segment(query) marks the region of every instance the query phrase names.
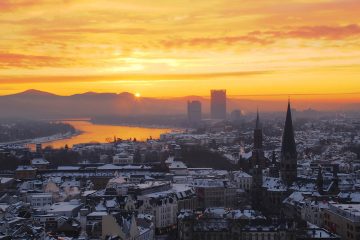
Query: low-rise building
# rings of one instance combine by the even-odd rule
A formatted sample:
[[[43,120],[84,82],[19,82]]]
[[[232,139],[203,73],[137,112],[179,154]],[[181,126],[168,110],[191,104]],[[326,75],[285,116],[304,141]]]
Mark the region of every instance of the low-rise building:
[[[302,219],[315,225],[320,227],[324,227],[324,214],[325,210],[329,207],[329,205],[327,201],[318,201],[306,200],[302,207],[301,212],[301,217]]]
[[[23,180],[28,180],[33,179],[37,176],[36,175],[37,170],[31,166],[25,165],[21,165],[20,167],[19,165],[15,171],[15,178]]]
[[[132,239],[141,240],[152,240],[154,236],[151,228],[147,228],[144,226],[138,226],[134,213],[117,213],[103,216],[102,223],[102,240],[111,237],[115,238],[116,237],[126,240],[134,240]]]
[[[15,186],[15,180],[14,178],[6,177],[0,177],[0,191],[5,191],[11,189]]]
[[[43,208],[43,207],[52,205],[53,201],[52,194],[50,193],[32,193],[34,194],[30,194],[27,196],[27,200],[33,208]]]
[[[43,158],[36,158],[31,160],[31,166],[39,170],[42,170],[47,169],[50,163],[45,159]]]
[[[228,181],[223,180],[223,181],[216,179],[195,179],[191,185],[195,190],[197,196],[198,202],[198,207],[204,208],[213,207],[235,207],[237,204],[237,190],[239,189]]]
[[[360,204],[340,204],[330,203],[328,209],[325,209],[324,216],[324,224],[327,229],[341,236],[343,240],[360,239]]]
[[[113,164],[132,164],[133,162],[133,155],[129,154],[126,153],[126,152],[123,152],[119,153],[113,156]]]
[[[159,193],[148,194],[143,196],[139,196],[138,199],[142,204],[139,208],[139,213],[150,214],[155,217],[154,222],[155,220],[155,227],[158,233],[166,232],[170,229],[176,226],[177,220],[178,205],[177,201],[176,194],[172,192],[163,192]]]
[[[210,208],[203,211],[190,211],[188,210],[180,211],[178,218],[178,239],[182,240],[203,239],[209,240],[216,239],[256,240],[300,240],[311,239],[341,240],[338,236],[324,229],[319,228],[315,226],[309,227],[301,227],[297,226],[292,222],[283,222],[283,224],[271,222],[258,212],[253,210],[231,210],[223,208]]]
[[[248,192],[250,191],[252,184],[252,176],[247,173],[243,171],[237,171],[233,172],[233,180],[235,184],[237,187],[245,190]]]
[[[58,216],[75,217],[77,216],[82,206],[82,205],[79,200],[74,199],[68,202],[61,202],[55,203],[52,205],[50,207],[47,211],[48,213],[58,215]]]
[[[86,216],[86,234],[91,238],[100,238],[102,235],[102,222],[103,216],[107,216],[109,214],[106,212],[92,212]]]

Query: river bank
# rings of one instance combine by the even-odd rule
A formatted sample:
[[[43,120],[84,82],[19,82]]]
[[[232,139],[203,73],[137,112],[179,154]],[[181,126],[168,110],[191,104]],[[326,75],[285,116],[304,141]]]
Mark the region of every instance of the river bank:
[[[84,120],[74,119],[76,120],[67,119],[58,121],[64,123],[69,124],[75,128],[76,132],[61,133],[43,137],[8,142],[0,143],[0,145],[22,144],[27,145],[34,145],[37,143],[42,143],[43,147],[50,146],[54,148],[62,148],[66,146],[71,147],[76,144],[93,142],[102,143],[111,142],[114,138],[127,139],[136,139],[139,141],[144,141],[150,138],[155,139],[159,139],[160,134],[175,131],[180,131],[181,129],[161,127],[157,126],[122,125],[110,124],[97,124],[90,121],[90,119]]]
[[[29,144],[44,143],[48,142],[61,140],[70,138],[82,134],[82,132],[80,131],[76,131],[75,133],[69,132],[64,134],[62,133],[56,134],[49,136],[42,137],[29,139],[19,140],[7,142],[0,142],[0,146],[3,145],[22,144]]]
[[[160,136],[160,134],[173,131],[174,129],[170,128],[166,128],[134,126],[117,125],[105,124],[96,124],[89,121],[78,121],[67,120],[62,122],[72,125],[77,131],[81,131],[81,134],[76,135],[69,138],[46,142],[45,146],[51,146],[55,148],[59,148],[63,147],[67,145],[71,147],[76,144],[93,142],[104,143],[113,141],[114,138],[127,139],[136,139],[139,141],[144,141],[150,138],[154,139],[158,139]]]

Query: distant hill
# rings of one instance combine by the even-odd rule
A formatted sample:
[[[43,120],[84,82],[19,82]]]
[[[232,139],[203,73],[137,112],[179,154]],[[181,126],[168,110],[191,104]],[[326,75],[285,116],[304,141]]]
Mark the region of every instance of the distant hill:
[[[154,115],[159,114],[166,115],[184,113],[186,109],[186,99],[176,99],[172,100],[152,98],[137,98],[132,94],[127,92],[119,93],[100,93],[90,92],[68,96],[62,96],[35,90],[28,90],[24,92],[11,95],[0,96],[0,109],[1,113],[0,118],[33,118],[37,119],[50,118],[89,117],[105,115],[141,115],[150,114]]]
[[[172,115],[185,114],[187,107],[187,101],[192,100],[198,100],[202,102],[203,113],[208,113],[210,108],[209,98],[197,96],[190,96],[165,99],[161,98],[136,97],[132,94],[127,92],[119,93],[102,93],[90,92],[68,96],[63,96],[31,89],[20,93],[4,96],[0,96],[0,118],[21,118],[42,119],[92,117],[115,115],[121,116],[138,115]],[[250,112],[254,112],[258,106],[263,111],[284,111],[286,107],[286,102],[282,101],[259,101],[244,99],[228,98],[228,111],[230,112],[235,109],[239,109]],[[332,103],[328,101],[325,110],[359,110],[359,103],[352,103],[348,104],[340,103]],[[324,103],[313,103],[309,106],[299,102],[295,102],[294,108],[300,108],[305,109],[310,107],[316,109],[324,107]]]

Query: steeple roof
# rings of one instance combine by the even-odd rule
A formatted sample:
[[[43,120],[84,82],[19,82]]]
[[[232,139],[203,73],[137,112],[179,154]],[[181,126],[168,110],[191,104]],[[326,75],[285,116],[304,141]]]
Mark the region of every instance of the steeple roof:
[[[282,141],[282,146],[281,153],[285,156],[296,158],[297,155],[296,146],[295,140],[293,127],[292,120],[291,107],[290,102],[289,100],[287,111],[285,124]]]

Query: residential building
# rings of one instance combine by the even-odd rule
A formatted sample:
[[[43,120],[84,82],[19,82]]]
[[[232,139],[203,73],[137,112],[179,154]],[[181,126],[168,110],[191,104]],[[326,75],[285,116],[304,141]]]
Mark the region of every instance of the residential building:
[[[324,223],[326,228],[331,231],[339,235],[343,240],[360,239],[360,204],[342,204],[330,203],[329,208],[324,210]]]

